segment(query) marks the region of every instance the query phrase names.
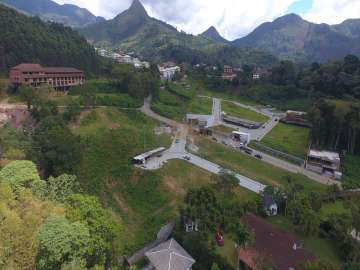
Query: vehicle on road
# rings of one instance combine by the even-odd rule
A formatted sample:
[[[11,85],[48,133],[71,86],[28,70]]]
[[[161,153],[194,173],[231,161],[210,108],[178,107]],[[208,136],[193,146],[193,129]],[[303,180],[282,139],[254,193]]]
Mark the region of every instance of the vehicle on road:
[[[181,140],[177,139],[176,138],[175,143],[179,143],[180,141]]]
[[[247,148],[244,150],[246,154],[252,155],[253,151],[252,149]]]
[[[258,154],[256,154],[255,157],[261,160],[263,157],[262,155]]]
[[[192,158],[188,156],[184,156],[183,158],[188,161],[192,160],[190,159]]]

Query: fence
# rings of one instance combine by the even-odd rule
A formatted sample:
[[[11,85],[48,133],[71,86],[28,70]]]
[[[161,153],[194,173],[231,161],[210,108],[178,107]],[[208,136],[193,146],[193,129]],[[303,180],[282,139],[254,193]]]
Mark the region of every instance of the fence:
[[[258,142],[252,142],[253,147],[254,146],[261,151],[262,151],[276,157],[278,157],[288,161],[296,164],[300,166],[303,166],[305,162],[305,160],[297,157],[280,151],[264,145]]]

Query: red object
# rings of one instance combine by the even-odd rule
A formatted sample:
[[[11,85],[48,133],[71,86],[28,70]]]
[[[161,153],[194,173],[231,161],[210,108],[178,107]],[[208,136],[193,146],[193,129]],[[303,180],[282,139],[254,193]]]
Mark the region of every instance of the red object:
[[[215,239],[219,247],[220,245],[221,247],[224,246],[224,239],[220,232],[217,232],[215,236]]]

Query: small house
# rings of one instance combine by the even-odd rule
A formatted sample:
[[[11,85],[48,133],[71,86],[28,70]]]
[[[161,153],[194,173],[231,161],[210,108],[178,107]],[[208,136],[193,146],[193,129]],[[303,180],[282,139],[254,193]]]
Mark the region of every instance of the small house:
[[[263,208],[265,212],[268,216],[276,216],[278,212],[278,206],[273,197],[269,195],[265,195],[263,199]]]

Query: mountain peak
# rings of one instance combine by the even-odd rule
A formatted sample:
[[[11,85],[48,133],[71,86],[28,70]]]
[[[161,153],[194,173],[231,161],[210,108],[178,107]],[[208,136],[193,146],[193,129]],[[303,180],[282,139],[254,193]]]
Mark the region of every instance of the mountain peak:
[[[202,33],[201,35],[206,38],[215,42],[220,43],[227,43],[228,41],[222,37],[214,26],[210,26],[209,29]]]
[[[137,14],[138,15],[148,16],[148,15],[142,3],[138,0],[133,0],[133,1],[129,9],[128,10]]]

